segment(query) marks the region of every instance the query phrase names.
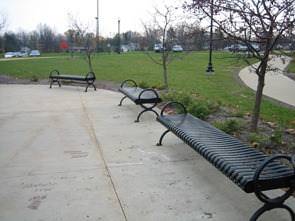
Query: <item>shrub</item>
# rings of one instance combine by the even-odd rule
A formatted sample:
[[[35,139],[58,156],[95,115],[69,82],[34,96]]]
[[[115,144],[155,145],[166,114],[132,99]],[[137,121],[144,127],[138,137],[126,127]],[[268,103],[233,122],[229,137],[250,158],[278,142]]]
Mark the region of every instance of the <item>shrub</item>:
[[[231,116],[234,117],[242,118],[244,115],[244,113],[240,111],[235,111],[231,113]]]
[[[217,112],[220,108],[221,104],[220,102],[213,102],[209,100],[207,100],[206,103],[209,109],[211,115],[211,113],[213,113]]]
[[[161,84],[155,84],[150,87],[156,89],[160,90],[164,90],[165,88],[165,86]]]
[[[187,111],[193,115],[201,119],[206,119],[210,113],[209,107],[207,105],[199,103],[193,103],[187,107]]]
[[[282,144],[283,137],[283,133],[282,130],[278,129],[276,130],[272,133],[272,134],[270,138],[270,141],[275,144]]]
[[[249,138],[249,142],[255,147],[257,147],[262,148],[267,146],[268,144],[269,146],[269,140],[268,136],[256,133],[250,133]]]
[[[164,94],[163,95],[163,99],[167,101],[176,101],[181,103],[185,106],[187,107],[189,105],[193,102],[192,98],[187,93],[179,92],[171,91],[173,92],[171,92]]]
[[[32,75],[30,80],[33,82],[38,82],[39,80],[39,79],[36,75]]]
[[[140,81],[138,84],[138,88],[139,87],[143,89],[149,88],[150,87],[148,83],[144,81]]]
[[[242,123],[239,121],[233,119],[229,119],[231,120],[227,120],[222,122],[216,122],[215,121],[214,126],[223,131],[226,133],[233,135],[235,133],[239,132],[242,128]]]
[[[174,92],[176,91],[164,94],[163,95],[163,99],[167,101],[176,101],[181,103],[186,107],[188,112],[197,117],[201,119],[205,119],[212,113],[216,112],[219,108],[219,103],[209,101],[201,98],[195,93],[191,92],[192,93],[184,92]]]

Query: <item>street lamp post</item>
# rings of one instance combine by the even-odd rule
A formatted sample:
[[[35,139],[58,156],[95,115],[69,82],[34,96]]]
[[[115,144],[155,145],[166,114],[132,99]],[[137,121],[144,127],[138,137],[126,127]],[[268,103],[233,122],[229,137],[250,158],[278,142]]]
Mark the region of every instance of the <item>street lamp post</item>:
[[[117,51],[119,55],[121,51],[121,45],[120,30],[120,19],[118,19],[118,48]]]
[[[209,61],[208,66],[206,72],[209,74],[213,72],[214,72],[212,61],[212,52],[213,46],[212,48],[213,44],[212,46],[213,40],[213,0],[211,0],[210,11],[210,15],[211,13],[210,18],[211,18],[210,25],[210,31],[209,48]]]
[[[99,52],[99,46],[100,48],[99,43],[100,43],[99,40],[99,0],[97,0],[97,17],[94,18],[97,20],[96,29],[96,51]]]

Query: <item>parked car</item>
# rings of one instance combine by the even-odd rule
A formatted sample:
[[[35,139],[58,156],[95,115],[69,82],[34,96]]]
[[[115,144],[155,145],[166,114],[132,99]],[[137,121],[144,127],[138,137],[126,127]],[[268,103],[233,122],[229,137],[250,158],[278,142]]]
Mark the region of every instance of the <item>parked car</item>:
[[[260,51],[260,45],[258,44],[252,44],[252,46],[255,50]]]
[[[124,45],[122,45],[121,48],[121,52],[125,53],[129,51],[128,46]]]
[[[231,46],[227,46],[223,49],[226,51],[230,51],[231,50]]]
[[[248,51],[248,47],[245,45],[239,44],[235,44],[230,46],[229,46],[224,49],[227,50],[228,50],[232,52],[244,52]]]
[[[30,56],[34,57],[39,56],[41,55],[39,50],[32,50],[29,55]]]
[[[20,53],[20,57],[27,57],[28,55],[28,53],[26,52],[21,51]]]
[[[155,44],[154,47],[154,51],[156,52],[160,52],[164,49],[163,48],[162,44]]]
[[[7,52],[4,54],[4,58],[9,58],[16,57],[15,52]]]
[[[22,53],[20,52],[14,52],[16,58],[17,57],[22,57]]]
[[[172,51],[175,52],[183,52],[183,49],[181,45],[175,45],[172,47]]]

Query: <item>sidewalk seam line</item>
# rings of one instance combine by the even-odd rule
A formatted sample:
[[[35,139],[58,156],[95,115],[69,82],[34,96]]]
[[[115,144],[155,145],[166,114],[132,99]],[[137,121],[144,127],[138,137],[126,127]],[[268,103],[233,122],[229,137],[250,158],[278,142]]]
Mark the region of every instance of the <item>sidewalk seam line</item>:
[[[109,179],[113,188],[113,190],[117,199],[122,213],[124,217],[125,221],[128,221],[127,218],[126,214],[123,207],[122,203],[120,199],[117,191],[113,180],[111,174],[109,167],[107,165],[106,161],[104,157],[103,151],[95,134],[95,130],[92,123],[90,119],[85,105],[83,99],[81,95],[80,94],[80,98],[82,106],[83,112],[85,115],[89,124],[88,127],[90,130],[90,136],[93,138],[95,145],[97,148],[102,159],[104,168],[107,173],[107,176]]]

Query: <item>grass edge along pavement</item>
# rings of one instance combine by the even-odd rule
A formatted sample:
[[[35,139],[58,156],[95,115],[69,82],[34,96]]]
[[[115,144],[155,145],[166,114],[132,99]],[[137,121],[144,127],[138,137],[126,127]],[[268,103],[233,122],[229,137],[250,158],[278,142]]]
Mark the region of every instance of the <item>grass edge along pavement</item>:
[[[292,57],[292,59],[287,68],[287,76],[294,80],[295,80],[295,52],[291,54],[290,53],[290,57]]]
[[[241,83],[237,83],[237,74],[241,68],[247,65],[243,60],[234,55],[224,52],[214,52],[214,64],[215,74],[209,77],[205,75],[205,71],[208,61],[208,52],[194,52],[187,56],[180,57],[170,64],[169,69],[169,84],[171,91],[183,91],[189,94],[196,94],[206,100],[230,107],[234,112],[238,112],[247,115],[251,114],[254,103],[255,93]],[[128,78],[134,79],[136,81],[149,87],[162,88],[162,74],[161,66],[154,64],[150,60],[144,53],[138,52],[133,53],[115,54],[102,53],[94,56],[93,61],[93,67],[96,73],[97,80],[112,81],[119,83]],[[50,70],[57,69],[64,73],[79,74],[88,72],[86,60],[80,55],[70,59],[70,56],[52,54],[55,58],[50,59],[30,60],[18,60],[6,62],[0,62],[0,74],[4,74],[20,78],[35,79],[47,79]],[[295,128],[295,109],[285,107],[264,98],[261,107],[261,117],[266,121],[274,121],[280,125]],[[153,55],[160,56],[158,53]]]

